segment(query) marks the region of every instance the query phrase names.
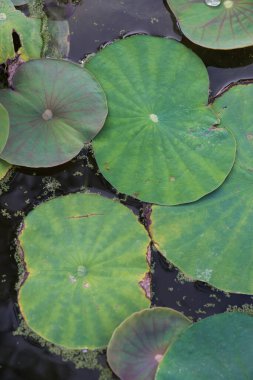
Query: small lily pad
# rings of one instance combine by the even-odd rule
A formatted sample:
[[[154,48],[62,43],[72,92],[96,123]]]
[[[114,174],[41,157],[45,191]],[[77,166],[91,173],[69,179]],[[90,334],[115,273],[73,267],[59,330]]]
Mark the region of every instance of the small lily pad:
[[[21,11],[15,9],[14,5],[11,0],[1,0],[0,3],[0,63],[4,63],[9,59],[15,58],[16,54],[14,47],[12,35],[14,31],[18,34],[21,43],[21,47],[18,52],[23,60],[38,58],[40,57],[43,44],[40,31],[41,31],[41,20],[25,16]]]
[[[27,325],[39,335],[51,342],[69,348],[85,348],[94,349],[106,346],[115,328],[127,317],[133,313],[147,307],[149,302],[139,284],[147,269],[145,256],[149,242],[148,234],[132,212],[127,208],[116,201],[110,200],[94,194],[75,194],[54,199],[39,206],[24,219],[24,228],[19,238],[24,255],[28,277],[19,292],[18,301]]]
[[[122,380],[153,380],[155,376],[156,370],[159,363],[161,361],[166,350],[183,331],[190,326],[191,322],[182,314],[171,309],[158,307],[158,308],[143,310],[134,314],[125,320],[114,332],[107,349],[107,359],[110,366],[116,375]]]
[[[233,313],[235,312],[215,315],[194,324],[187,329],[183,333],[168,350],[163,360],[160,364],[156,376],[156,380],[167,380],[169,379],[178,380],[248,380],[253,378],[253,364],[252,360],[253,354],[253,346],[252,342],[253,330],[253,317],[242,313]]]
[[[135,36],[114,43],[106,47],[87,63],[87,67],[99,80],[107,95],[109,111],[105,126],[93,143],[95,155],[99,167],[104,176],[118,191],[147,202],[171,205],[195,201],[220,186],[230,171],[235,157],[235,141],[231,134],[222,127],[213,127],[221,122],[210,105],[207,107],[209,82],[207,71],[201,60],[191,51],[176,41],[163,38],[147,36]]]
[[[0,152],[3,150],[6,144],[8,138],[9,132],[9,116],[7,111],[4,106],[0,104]]]
[[[252,235],[253,215],[252,190],[253,182],[253,123],[251,99],[253,98],[253,84],[247,85],[237,85],[226,92],[214,102],[214,108],[222,119],[224,125],[230,128],[236,139],[238,148],[236,162],[230,175],[223,185],[216,191],[196,203],[179,207],[153,207],[151,232],[158,249],[164,254],[166,258],[192,278],[205,281],[218,288],[231,292],[253,294],[253,268],[252,261],[253,233]]]
[[[213,49],[234,49],[253,45],[253,27],[252,16],[253,0],[228,0],[214,1],[196,0],[192,1],[186,0],[167,0],[168,4],[178,21],[181,29],[185,36],[196,44]]]
[[[73,158],[83,148],[84,144],[90,141],[99,131],[103,126],[107,113],[107,105],[104,93],[98,82],[85,70],[77,65],[65,60],[42,59],[29,61],[18,68],[13,80],[14,91],[7,89],[0,91],[0,100],[9,111],[10,121],[10,135],[1,157],[8,162],[17,165],[32,167],[46,167],[59,165]]]

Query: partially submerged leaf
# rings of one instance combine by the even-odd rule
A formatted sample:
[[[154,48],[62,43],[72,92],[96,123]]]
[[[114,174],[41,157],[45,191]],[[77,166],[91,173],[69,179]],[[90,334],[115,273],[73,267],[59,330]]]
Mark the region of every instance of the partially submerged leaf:
[[[66,20],[52,20],[48,19],[48,27],[50,35],[49,48],[48,53],[47,51],[47,56],[51,57],[60,58],[64,58],[68,57],[70,46],[70,37],[69,22]]]
[[[110,366],[116,375],[122,380],[153,380],[155,376],[156,370],[159,363],[161,361],[166,350],[183,331],[190,326],[191,322],[182,314],[171,309],[158,307],[159,308],[148,309],[135,313],[124,321],[114,332],[107,349],[107,359]]]
[[[42,337],[56,344],[70,348],[88,348],[92,349],[106,346],[114,330],[126,317],[139,310],[148,307],[149,303],[138,283],[147,271],[145,256],[149,240],[147,233],[134,214],[128,209],[119,203],[93,194],[75,194],[54,199],[39,206],[26,217],[24,223],[24,228],[19,238],[24,255],[28,277],[20,289],[18,299],[21,311],[29,327]]]
[[[6,144],[8,138],[9,132],[9,117],[8,113],[6,109],[3,105],[0,104],[0,152],[3,150]]]
[[[213,49],[234,49],[253,45],[253,24],[252,20],[253,10],[253,0],[227,0],[217,1],[216,4],[221,3],[217,6],[209,6],[205,0],[196,0],[192,1],[186,0],[166,0],[178,21],[182,31],[188,39],[199,45]]]
[[[15,58],[16,54],[13,41],[13,32],[17,32],[21,43],[21,47],[18,52],[23,60],[38,58],[40,57],[43,44],[40,32],[41,28],[41,20],[27,17],[20,11],[16,10],[11,0],[0,0],[0,63],[4,63],[9,59]]]
[[[7,89],[0,91],[0,100],[5,106],[9,112],[10,118],[10,134],[5,148],[1,155],[7,162],[18,165],[32,167],[47,167],[61,164],[73,158],[83,148],[84,144],[90,141],[99,131],[103,126],[107,113],[107,105],[104,93],[100,85],[88,72],[77,65],[64,60],[41,59],[29,61],[18,68],[13,79],[14,91]]]
[[[6,175],[10,169],[11,167],[11,165],[2,160],[0,160],[0,180],[2,180]]]
[[[253,317],[242,313],[236,313],[232,312],[212,316],[194,324],[183,332],[169,349],[159,367],[156,376],[156,380],[167,380],[169,379],[178,380],[248,380],[253,378],[253,346],[252,342],[253,330]]]
[[[134,36],[109,45],[88,62],[87,67],[100,82],[106,93],[108,100],[109,114],[103,129],[93,142],[96,160],[103,175],[118,191],[147,202],[171,205],[195,201],[220,186],[230,171],[235,158],[235,142],[231,134],[221,126],[214,128],[220,122],[211,105],[207,106],[209,81],[206,69],[201,60],[191,51],[174,40],[148,36]]]
[[[216,191],[194,204],[177,207],[153,207],[151,233],[158,249],[164,254],[166,258],[192,278],[207,282],[216,287],[231,292],[253,294],[253,257],[252,253],[253,241],[252,227],[253,223],[253,207],[252,198],[253,176],[253,121],[251,100],[253,96],[253,84],[237,85],[226,92],[214,102],[214,109],[222,119],[223,124],[232,131],[236,139],[238,148],[235,165],[230,175],[223,185]]]

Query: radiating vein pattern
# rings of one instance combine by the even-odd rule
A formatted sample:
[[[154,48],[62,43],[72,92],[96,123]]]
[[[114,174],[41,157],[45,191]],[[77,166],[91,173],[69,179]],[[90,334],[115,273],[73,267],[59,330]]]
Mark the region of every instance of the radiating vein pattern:
[[[119,202],[110,200],[94,194],[75,194],[54,199],[39,206],[25,218],[24,227],[19,238],[25,257],[26,269],[28,273],[28,278],[22,286],[19,293],[19,304],[23,315],[29,327],[42,337],[54,343],[71,348],[96,348],[106,346],[115,327],[131,314],[143,308],[148,307],[149,303],[138,283],[148,270],[145,257],[149,240],[148,235],[133,213]]]
[[[107,104],[103,90],[97,81],[85,70],[73,63],[63,60],[42,59],[30,61],[20,66],[14,77],[13,84],[14,90],[5,89],[0,91],[0,100],[8,110],[10,117],[10,134],[6,145],[1,157],[10,163],[23,166],[34,167],[45,167],[59,165],[69,160],[79,153],[85,143],[90,141],[102,128],[107,114]]]
[[[132,315],[124,321],[114,332],[107,349],[107,360],[113,371],[122,380],[153,380],[159,362],[162,358],[168,348],[181,333],[191,325],[190,321],[180,313],[168,308],[156,307],[157,308],[143,310]]]
[[[187,1],[189,0],[167,0],[170,7],[179,22],[181,29],[185,36],[195,43],[199,45],[214,49],[234,49],[253,45],[253,0],[222,0],[220,5],[216,7],[211,7],[206,5],[205,1],[201,0]]]
[[[87,67],[100,82],[107,96],[109,112],[104,128],[93,141],[95,156],[101,171],[107,180],[119,191],[147,202],[171,205],[195,201],[218,187],[225,179],[233,165],[235,153],[235,142],[232,135],[220,124],[220,120],[213,111],[211,105],[207,106],[209,81],[206,69],[198,57],[176,41],[150,36],[134,36],[108,46],[88,62]],[[219,128],[212,127],[219,124]]]
[[[223,290],[240,293],[253,294],[253,203],[252,199],[253,179],[253,124],[251,100],[253,96],[253,84],[234,86],[215,101],[214,108],[218,116],[223,120],[223,124],[233,132],[237,142],[237,152],[236,161],[231,173],[224,183],[219,189],[195,203],[178,207],[153,207],[151,231],[157,246],[168,260],[172,262],[190,277],[207,282]]]

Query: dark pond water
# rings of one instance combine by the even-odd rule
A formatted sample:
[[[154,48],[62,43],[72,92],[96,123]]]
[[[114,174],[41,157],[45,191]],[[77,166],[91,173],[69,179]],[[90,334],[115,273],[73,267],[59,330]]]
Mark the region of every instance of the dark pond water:
[[[15,286],[18,276],[18,268],[14,258],[15,250],[14,240],[22,217],[21,212],[27,213],[37,204],[51,197],[88,188],[92,191],[100,192],[109,197],[114,195],[114,191],[101,175],[96,175],[96,166],[90,152],[85,150],[76,159],[65,165],[49,170],[16,169],[1,192],[0,201],[0,380],[91,380],[99,379],[99,370],[76,369],[72,362],[65,362],[57,355],[44,348],[33,338],[13,335],[20,322]],[[90,0],[82,0],[79,5],[59,5],[56,0],[46,0],[47,12],[52,20],[68,21],[70,30],[70,45],[69,58],[77,62],[83,59],[87,54],[95,52],[109,41],[135,33],[144,33],[175,38],[194,50],[203,60],[207,67],[210,77],[211,97],[223,87],[233,82],[253,78],[253,48],[229,52],[216,52],[196,46],[182,36],[173,17],[162,0]],[[159,253],[153,251],[153,261],[155,269],[152,280],[154,296],[152,300],[152,304],[171,307],[183,312],[195,320],[236,307],[242,308],[253,303],[253,297],[243,295],[227,294],[211,288],[204,283],[187,281],[177,269],[168,265]],[[125,203],[141,216],[143,205],[139,202],[128,198]],[[98,359],[105,365],[105,355],[101,354]],[[119,197],[124,200],[124,196]]]

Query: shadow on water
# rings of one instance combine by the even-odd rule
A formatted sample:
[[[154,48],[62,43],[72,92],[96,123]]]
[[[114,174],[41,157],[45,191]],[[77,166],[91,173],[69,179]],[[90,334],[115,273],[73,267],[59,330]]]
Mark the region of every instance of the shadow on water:
[[[76,369],[73,363],[64,361],[58,356],[50,352],[34,341],[13,334],[19,323],[19,311],[17,305],[17,295],[15,287],[18,277],[18,269],[14,258],[15,250],[13,243],[17,229],[22,219],[22,215],[27,213],[36,205],[51,197],[87,189],[113,198],[116,194],[105,179],[97,173],[97,167],[90,151],[84,151],[74,160],[57,168],[37,170],[17,168],[7,183],[2,186],[0,200],[0,345],[0,380],[96,380],[100,378],[97,370]],[[153,35],[170,37],[181,41],[199,55],[207,67],[210,78],[211,95],[215,95],[222,87],[239,80],[253,78],[253,48],[230,51],[216,51],[198,47],[182,36],[174,17],[163,0],[107,0],[105,5],[105,0],[84,0],[75,4],[67,1],[45,0],[45,10],[52,21],[68,20],[70,29],[70,47],[69,58],[77,62],[90,53],[94,53],[105,43],[132,33],[147,33]],[[252,304],[252,297],[243,295],[235,295],[221,292],[201,282],[192,282],[187,279],[175,268],[167,263],[158,252],[153,251],[153,264],[154,268],[152,288],[154,293],[152,304],[171,307],[183,312],[195,320],[236,307],[244,307]],[[117,195],[133,212],[141,214],[143,203]],[[0,74],[1,85],[5,79],[3,68]],[[105,362],[105,354],[101,359]]]

